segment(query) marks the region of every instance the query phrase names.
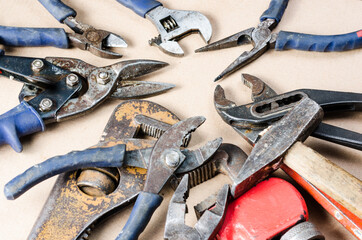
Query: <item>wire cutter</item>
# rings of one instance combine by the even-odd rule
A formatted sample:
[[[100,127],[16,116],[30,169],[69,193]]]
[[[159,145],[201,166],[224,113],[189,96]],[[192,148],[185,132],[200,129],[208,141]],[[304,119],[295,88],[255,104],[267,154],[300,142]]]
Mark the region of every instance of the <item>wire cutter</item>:
[[[313,35],[300,33],[281,31],[278,33],[272,33],[272,31],[280,21],[287,6],[289,0],[272,0],[268,8],[261,16],[259,25],[255,28],[250,28],[218,41],[196,50],[195,52],[201,52],[210,51],[233,47],[240,45],[249,44],[253,44],[253,49],[243,53],[218,76],[216,77],[215,82],[245,66],[259,57],[270,48],[277,50],[295,49],[299,50],[324,52],[337,51],[343,51],[360,48],[362,47],[362,30],[350,33],[339,35]]]
[[[160,2],[153,0],[117,0],[118,2],[134,11],[135,13],[144,18],[148,18],[155,26],[159,32],[158,36],[150,40],[149,44],[159,47],[161,51],[173,56],[183,56],[184,52],[177,42],[179,40],[194,32],[199,32],[207,44],[212,36],[212,27],[208,19],[202,14],[196,11],[189,11],[173,10],[163,7]]]
[[[113,33],[103,30],[96,29],[94,27],[80,22],[75,18],[77,14],[75,10],[66,5],[61,0],[38,0],[60,23],[64,23],[74,31],[74,33],[67,33],[61,28],[30,28],[12,27],[0,26],[0,43],[9,46],[52,46],[60,48],[69,48],[71,45],[80,49],[89,51],[93,54],[100,57],[113,59],[123,57],[119,54],[111,51],[106,48],[123,47],[127,47],[127,44],[123,38]]]
[[[156,83],[136,81],[126,81],[155,71],[168,65],[167,63],[151,60],[138,60],[122,61],[106,67],[96,67],[77,59],[52,57],[43,59],[11,56],[2,56],[0,59],[0,74],[15,80],[25,83],[25,84],[19,96],[20,105],[0,116],[0,144],[8,143],[17,152],[22,151],[22,146],[19,139],[22,136],[45,130],[45,124],[62,121],[71,118],[73,118],[86,113],[93,109],[109,97],[121,98],[140,97],[160,93],[174,87],[174,85],[161,83]]]
[[[312,99],[316,102],[323,108],[324,112],[353,111],[362,111],[362,93],[343,92],[323,90],[307,89],[300,89],[278,95],[273,89],[257,77],[247,74],[242,74],[242,79],[245,85],[251,88],[252,92],[252,97],[253,103],[238,106],[234,103],[226,99],[224,91],[221,86],[216,86],[214,97],[215,105],[223,119],[228,123],[232,125],[234,129],[250,143],[253,144],[258,141],[259,135],[264,129],[281,118],[299,102],[303,98],[308,97]],[[362,150],[362,134],[334,126],[324,123],[320,123],[317,128],[313,131],[312,136],[342,145],[355,149]]]

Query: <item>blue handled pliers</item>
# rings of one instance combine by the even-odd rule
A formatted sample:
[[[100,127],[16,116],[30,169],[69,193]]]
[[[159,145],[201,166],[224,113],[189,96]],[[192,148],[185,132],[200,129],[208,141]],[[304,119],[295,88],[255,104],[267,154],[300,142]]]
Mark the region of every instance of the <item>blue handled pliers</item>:
[[[256,59],[269,49],[274,47],[277,50],[295,49],[299,50],[324,52],[335,51],[342,51],[360,48],[362,47],[362,30],[350,33],[339,35],[313,35],[300,33],[281,31],[278,33],[272,33],[272,31],[280,21],[287,6],[289,0],[272,0],[268,8],[261,16],[259,25],[255,28],[250,28],[223,39],[196,50],[196,52],[201,52],[210,51],[233,47],[245,44],[253,44],[253,49],[249,51],[245,51],[216,78],[215,81],[219,80],[245,66]]]
[[[0,59],[0,75],[25,83],[19,96],[20,104],[16,107],[5,113],[0,116],[0,145],[5,144],[9,144],[14,150],[18,152],[22,151],[22,146],[19,139],[20,137],[44,130],[45,124],[62,121],[67,119],[76,117],[90,111],[99,105],[109,97],[124,99],[139,97],[161,93],[175,86],[174,85],[162,83],[139,81],[129,81],[135,78],[155,71],[168,65],[167,63],[151,60],[132,60],[119,62],[105,67],[96,67],[78,59],[66,58],[48,58],[42,59],[12,56],[2,56]]]
[[[127,47],[127,44],[123,38],[113,33],[103,30],[96,29],[92,26],[80,22],[76,20],[76,11],[63,3],[59,0],[38,0],[60,23],[64,23],[74,31],[74,33],[66,33],[64,29],[60,28],[30,28],[12,27],[0,26],[0,43],[9,46],[52,46],[60,48],[68,48],[71,46],[90,51],[94,55],[104,58],[109,58],[113,59],[123,57],[120,54],[107,50],[107,48],[118,47]]]

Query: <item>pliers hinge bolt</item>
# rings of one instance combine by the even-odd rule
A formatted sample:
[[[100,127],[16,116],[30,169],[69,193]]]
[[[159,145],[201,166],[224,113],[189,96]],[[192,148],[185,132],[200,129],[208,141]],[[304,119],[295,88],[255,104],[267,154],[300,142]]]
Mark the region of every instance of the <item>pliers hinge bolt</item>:
[[[100,84],[105,85],[110,81],[109,74],[106,72],[99,72],[97,76],[97,82]]]
[[[79,77],[75,74],[69,74],[66,78],[66,84],[71,87],[72,87],[78,84],[79,82]]]
[[[39,107],[42,112],[46,112],[50,111],[53,105],[53,101],[52,100],[48,98],[43,98],[45,99],[42,99],[39,105]]]
[[[31,64],[31,67],[33,71],[37,72],[41,71],[44,67],[44,63],[43,61],[39,59],[35,59]]]

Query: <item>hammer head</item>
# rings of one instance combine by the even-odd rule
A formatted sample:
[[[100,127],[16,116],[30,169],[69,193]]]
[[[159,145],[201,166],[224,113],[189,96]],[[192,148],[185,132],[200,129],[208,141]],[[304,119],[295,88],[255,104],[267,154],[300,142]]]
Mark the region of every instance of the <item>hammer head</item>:
[[[208,19],[204,15],[199,12],[195,11],[191,11],[171,10],[166,8],[162,6],[159,6],[146,14],[146,17],[155,25],[159,32],[159,36],[154,38],[148,42],[151,43],[149,44],[158,46],[162,51],[168,54],[175,56],[183,56],[184,52],[180,46],[177,42],[179,40],[194,32],[199,32],[207,44],[211,38],[212,32],[212,27]]]
[[[315,102],[308,98],[304,98],[288,113],[280,120],[272,125],[258,140],[242,168],[239,172],[237,178],[234,182],[231,192],[234,197],[240,196],[256,184],[264,179],[272,172],[279,168],[283,156],[296,141],[304,141],[309,136],[322,120],[323,116],[323,109]]]

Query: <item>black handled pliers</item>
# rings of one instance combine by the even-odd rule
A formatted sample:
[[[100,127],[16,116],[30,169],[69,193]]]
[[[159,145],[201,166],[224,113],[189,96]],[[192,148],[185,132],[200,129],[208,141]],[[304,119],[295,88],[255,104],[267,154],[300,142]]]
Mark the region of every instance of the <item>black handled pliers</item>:
[[[257,142],[261,132],[273,123],[280,119],[303,99],[309,97],[320,105],[326,113],[330,112],[347,111],[362,111],[362,93],[356,93],[322,90],[306,89],[296,90],[279,95],[271,88],[260,79],[244,73],[242,77],[245,85],[252,89],[252,99],[254,102],[247,104],[238,106],[233,102],[225,98],[225,94],[223,88],[218,85],[215,90],[214,97],[214,104],[219,114],[225,122],[229,124],[242,136],[253,145]],[[355,149],[362,150],[362,134],[334,126],[321,122],[312,134],[312,136],[342,145]]]

